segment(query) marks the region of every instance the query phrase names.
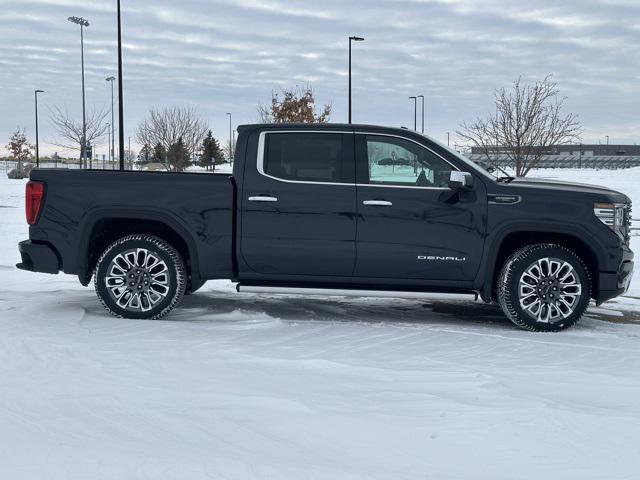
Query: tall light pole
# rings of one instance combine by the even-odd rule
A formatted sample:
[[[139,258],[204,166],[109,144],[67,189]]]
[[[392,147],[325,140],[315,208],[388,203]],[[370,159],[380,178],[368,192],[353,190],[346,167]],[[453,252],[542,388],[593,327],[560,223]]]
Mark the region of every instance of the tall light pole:
[[[86,167],[86,120],[85,97],[85,84],[84,61],[83,34],[83,28],[89,26],[89,22],[85,19],[81,17],[72,16],[68,17],[68,21],[80,25],[81,41],[81,58],[82,80],[82,99],[83,121],[83,126],[81,144],[81,159],[85,169]]]
[[[362,37],[354,36],[350,36],[349,39],[348,73],[348,123],[351,124],[352,122],[352,40],[357,42],[366,40]]]
[[[450,132],[447,132],[447,146],[450,146]]]
[[[413,99],[414,101],[414,131],[417,131],[417,97],[415,96],[410,96],[409,99]]]
[[[111,128],[110,137],[111,139],[109,145],[110,151],[109,160],[112,161],[115,159],[115,144],[114,146],[115,139],[114,130],[115,126],[114,117],[114,87],[113,82],[117,79],[113,76],[108,76],[105,80],[111,83]]]
[[[229,157],[230,165],[232,165],[233,159],[233,144],[232,115],[229,111],[225,114],[229,116]]]
[[[117,26],[118,33],[117,37],[118,49],[118,81],[119,103],[119,146],[120,166],[120,170],[124,170],[125,166],[124,165],[125,162],[124,157],[125,154],[124,149],[124,124],[123,117],[124,119],[123,106],[123,84],[122,61],[122,44],[121,35],[122,31],[121,24],[121,1],[117,0]]]
[[[36,146],[36,167],[39,167],[39,144],[38,121],[38,93],[44,93],[43,90],[38,89],[34,91],[35,103],[35,124]]]
[[[112,139],[112,130],[108,127],[112,126],[108,124],[107,126],[108,140],[108,148],[110,149],[112,145],[111,141]],[[103,158],[103,171],[105,168],[104,155]],[[109,161],[111,161],[111,157],[112,156],[108,155],[109,159]]]
[[[425,99],[424,95],[419,95],[416,97],[421,98],[421,111],[422,115],[421,126],[421,133],[424,134],[425,114],[425,108],[424,110],[425,103]]]

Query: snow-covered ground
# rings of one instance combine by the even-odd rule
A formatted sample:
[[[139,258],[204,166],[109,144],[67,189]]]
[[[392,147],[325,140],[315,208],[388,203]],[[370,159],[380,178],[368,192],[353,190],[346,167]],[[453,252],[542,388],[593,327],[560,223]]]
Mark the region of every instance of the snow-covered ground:
[[[165,321],[118,320],[104,314],[91,289],[81,287],[75,278],[16,271],[18,241],[28,237],[22,209],[24,182],[0,178],[0,479],[362,479],[637,479],[640,474],[640,328],[638,324],[639,282],[636,277],[628,297],[591,310],[576,328],[557,334],[532,334],[513,328],[496,307],[482,304],[404,300],[247,296],[236,294],[229,282],[211,282]],[[625,191],[639,205],[640,169],[620,171],[542,171],[533,174],[603,184]],[[639,247],[637,230],[632,244]]]

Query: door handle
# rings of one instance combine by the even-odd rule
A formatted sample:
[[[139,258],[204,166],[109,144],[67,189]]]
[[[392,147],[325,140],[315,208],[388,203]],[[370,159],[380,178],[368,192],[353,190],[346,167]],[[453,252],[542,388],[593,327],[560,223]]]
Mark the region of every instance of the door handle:
[[[365,205],[378,206],[393,206],[392,202],[384,200],[367,200],[363,201],[364,206]]]
[[[249,201],[262,202],[276,202],[278,201],[277,197],[269,196],[251,196],[247,198]]]

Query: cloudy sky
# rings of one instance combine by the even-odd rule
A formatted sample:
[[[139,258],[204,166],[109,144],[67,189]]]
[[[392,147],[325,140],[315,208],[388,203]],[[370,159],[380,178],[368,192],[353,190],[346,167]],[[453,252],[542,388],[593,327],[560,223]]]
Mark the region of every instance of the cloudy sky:
[[[413,105],[408,95],[426,95],[426,132],[442,141],[462,123],[492,110],[492,89],[509,85],[518,74],[531,81],[553,73],[567,99],[567,108],[578,114],[584,126],[583,141],[595,143],[609,135],[612,143],[640,143],[640,0],[328,0],[316,1],[254,0],[123,0],[125,134],[134,136],[135,127],[151,106],[195,105],[210,124],[216,137],[228,137],[227,112],[232,112],[234,124],[257,122],[256,105],[268,102],[274,89],[311,84],[319,101],[333,105],[332,122],[347,121],[347,36],[362,35],[367,40],[353,45],[354,122],[413,126]],[[17,125],[26,127],[28,135],[34,135],[33,90],[39,88],[47,91],[41,97],[41,143],[46,154],[52,152],[54,135],[47,118],[50,106],[64,106],[81,117],[79,27],[65,20],[71,15],[87,17],[91,24],[85,32],[85,59],[88,108],[109,107],[111,91],[105,77],[116,73],[116,31],[115,0],[0,0],[0,135],[2,145]]]

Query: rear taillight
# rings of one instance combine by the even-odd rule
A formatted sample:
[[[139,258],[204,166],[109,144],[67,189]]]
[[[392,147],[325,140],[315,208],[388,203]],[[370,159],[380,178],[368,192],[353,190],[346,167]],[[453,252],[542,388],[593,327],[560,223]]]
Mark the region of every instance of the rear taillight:
[[[44,183],[41,182],[29,181],[26,185],[25,206],[26,218],[28,225],[34,225],[37,221],[41,208],[44,195]]]

